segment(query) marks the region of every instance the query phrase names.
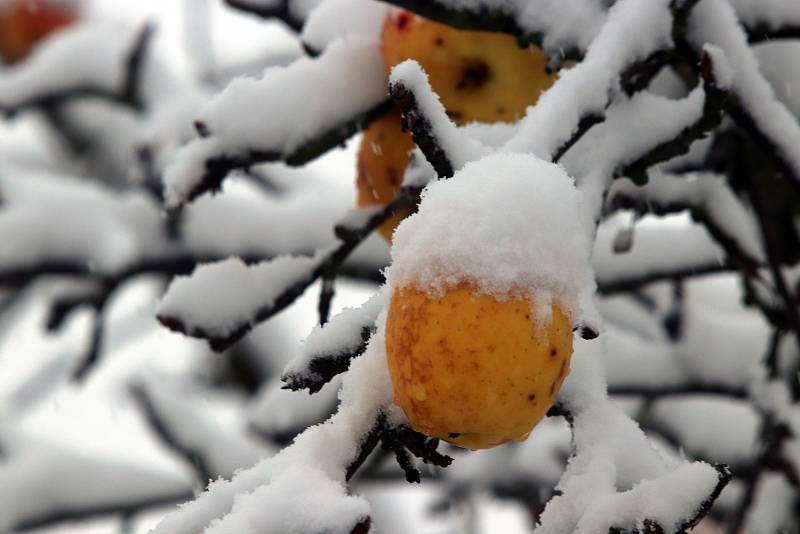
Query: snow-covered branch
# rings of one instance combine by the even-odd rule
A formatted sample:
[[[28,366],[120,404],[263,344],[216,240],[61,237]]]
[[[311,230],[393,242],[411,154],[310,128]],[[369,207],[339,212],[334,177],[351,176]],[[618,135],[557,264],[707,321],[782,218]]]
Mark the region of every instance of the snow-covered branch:
[[[139,111],[143,109],[141,90],[143,64],[147,59],[148,50],[155,28],[148,24],[141,28],[129,39],[119,37],[120,28],[108,24],[88,25],[71,30],[49,43],[28,60],[0,76],[0,113],[11,117],[21,112],[83,98],[98,98]],[[88,54],[95,57],[95,62],[88,63],[80,60]],[[77,68],[63,68],[72,64]]]
[[[217,191],[230,172],[264,162],[284,161],[290,165],[301,165],[342,143],[383,111],[386,98],[386,80],[382,63],[375,42],[355,36],[334,42],[317,58],[300,58],[288,67],[269,68],[260,80],[242,78],[235,80],[205,107],[198,120],[198,130],[201,136],[179,150],[164,176],[166,204],[169,209],[176,209],[207,191]],[[360,80],[353,86],[349,80]]]

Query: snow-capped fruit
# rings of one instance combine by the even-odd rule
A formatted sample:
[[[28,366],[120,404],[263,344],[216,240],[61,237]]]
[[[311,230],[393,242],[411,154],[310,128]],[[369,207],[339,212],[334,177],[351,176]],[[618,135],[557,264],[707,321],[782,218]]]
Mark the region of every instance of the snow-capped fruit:
[[[395,198],[402,184],[405,169],[409,160],[409,151],[415,147],[410,134],[403,130],[399,111],[392,111],[385,114],[370,125],[363,134],[357,157],[357,206],[362,207],[387,204]],[[409,212],[405,211],[396,214],[377,229],[387,241],[391,243],[392,233],[396,227]]]
[[[540,94],[554,83],[555,75],[546,73],[546,59],[541,50],[532,46],[521,48],[514,37],[499,33],[463,31],[416,16],[406,10],[387,17],[384,24],[381,45],[384,62],[387,70],[407,59],[416,60],[428,74],[431,86],[438,95],[451,118],[458,123],[512,121],[522,118],[527,107],[536,103]]]
[[[524,440],[552,405],[562,383],[568,373],[572,348],[571,321],[558,304],[553,303],[551,318],[538,321],[530,299],[511,295],[503,299],[479,292],[471,284],[461,284],[436,296],[410,287],[394,289],[389,307],[386,326],[386,348],[389,368],[394,390],[394,402],[404,411],[414,430],[468,449],[488,448],[513,440]]]
[[[79,18],[78,2],[64,0],[60,1],[46,0],[10,0],[0,4],[0,54],[5,62],[13,63],[24,59],[35,45],[50,34],[71,24]]]

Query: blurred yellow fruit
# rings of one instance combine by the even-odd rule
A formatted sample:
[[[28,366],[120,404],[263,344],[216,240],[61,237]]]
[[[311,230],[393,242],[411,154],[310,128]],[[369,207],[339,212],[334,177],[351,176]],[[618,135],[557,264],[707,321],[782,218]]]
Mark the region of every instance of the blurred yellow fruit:
[[[403,11],[387,18],[384,24],[381,46],[384,63],[388,72],[394,66],[408,59],[416,60],[428,74],[431,86],[454,121],[463,124],[475,121],[480,122],[515,121],[524,116],[527,107],[536,103],[541,93],[554,83],[556,75],[546,73],[546,59],[541,50],[532,46],[521,48],[515,38],[507,34],[458,30]]]
[[[387,204],[394,199],[402,184],[404,172],[409,160],[409,152],[415,145],[409,133],[403,130],[399,111],[391,111],[373,122],[364,132],[357,156],[357,206],[364,207]],[[396,214],[377,229],[387,241],[391,243],[392,233],[396,227],[409,212],[405,211]]]
[[[412,427],[419,432],[470,449],[488,448],[513,440],[524,440],[553,404],[556,395],[569,370],[573,336],[570,320],[557,303],[552,305],[552,315],[549,321],[537,321],[529,299],[513,296],[500,300],[490,295],[478,293],[471,284],[462,284],[435,297],[414,288],[394,289],[388,312],[386,331],[387,359],[394,389],[394,401],[405,413]]]
[[[71,5],[50,0],[10,0],[4,3],[0,2],[0,54],[6,62],[13,63],[24,59],[30,52],[34,45],[52,33],[73,23],[78,17],[77,7]]]

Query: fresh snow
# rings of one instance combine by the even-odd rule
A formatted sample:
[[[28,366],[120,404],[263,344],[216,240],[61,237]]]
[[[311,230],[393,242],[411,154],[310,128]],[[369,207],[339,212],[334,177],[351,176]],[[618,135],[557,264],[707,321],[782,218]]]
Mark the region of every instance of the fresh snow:
[[[386,79],[382,61],[375,42],[355,35],[335,41],[317,58],[301,58],[288,67],[274,67],[266,70],[261,79],[238,78],[208,103],[197,117],[209,130],[211,137],[195,139],[178,152],[164,177],[166,199],[169,207],[179,206],[201,181],[207,160],[216,157],[244,157],[252,151],[273,155],[274,159],[290,155],[304,144],[370,110],[386,99]]]
[[[581,210],[581,199],[570,178],[562,168],[529,155],[513,154],[495,154],[467,165],[451,179],[432,183],[424,190],[418,212],[404,220],[395,232],[388,280],[394,288],[413,287],[436,294],[462,283],[473,284],[479,291],[502,299],[514,294],[524,295],[540,311],[547,310],[554,299],[575,319],[580,315],[578,295],[591,279],[588,254],[589,245],[578,215]]]
[[[215,263],[198,266],[190,276],[176,276],[158,306],[158,314],[163,317],[178,318],[189,332],[200,330],[211,336],[224,338],[236,331],[239,327],[253,323],[260,309],[273,306],[277,298],[288,288],[310,278],[320,261],[319,257],[303,257],[283,256],[248,267],[240,258],[231,258]]]

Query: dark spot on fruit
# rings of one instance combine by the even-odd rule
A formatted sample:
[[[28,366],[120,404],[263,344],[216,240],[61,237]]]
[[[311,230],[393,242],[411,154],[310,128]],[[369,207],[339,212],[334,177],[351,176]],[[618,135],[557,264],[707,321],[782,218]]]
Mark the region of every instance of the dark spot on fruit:
[[[497,113],[501,115],[506,113],[506,108],[502,106],[499,106],[496,110]]]
[[[556,357],[558,353],[556,348],[555,347],[551,347],[550,350],[550,356],[552,357]]]
[[[406,12],[401,12],[397,17],[395,21],[398,30],[403,31],[407,29],[410,24],[412,15]]]
[[[528,400],[530,401],[534,401],[536,399],[536,395],[532,393],[528,395]]]
[[[474,59],[465,61],[461,76],[456,86],[457,90],[474,90],[478,89],[486,83],[491,77],[491,72],[489,67],[486,62],[480,59]]]
[[[434,42],[437,47],[440,47],[444,45],[444,39],[441,37],[437,37]]]
[[[454,439],[460,437],[461,434],[459,433],[449,433],[448,436],[449,438]]]
[[[397,172],[394,168],[390,166],[387,170],[389,183],[394,187],[397,187],[400,183],[400,179]]]
[[[451,120],[457,122],[461,120],[463,116],[462,112],[451,110],[446,110],[446,113]]]

